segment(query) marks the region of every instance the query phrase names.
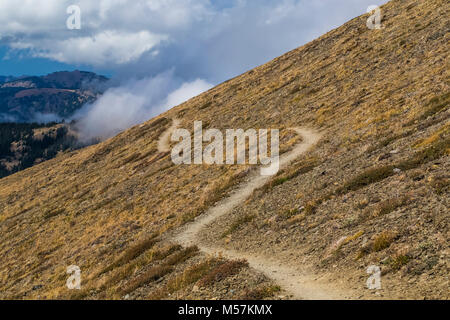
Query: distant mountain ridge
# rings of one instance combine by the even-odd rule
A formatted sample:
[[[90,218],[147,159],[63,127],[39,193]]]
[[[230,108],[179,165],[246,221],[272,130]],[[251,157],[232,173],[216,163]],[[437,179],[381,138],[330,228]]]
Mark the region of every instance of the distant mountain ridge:
[[[39,88],[48,88],[71,89],[82,89],[88,87],[92,83],[99,83],[106,82],[109,78],[90,72],[76,70],[71,72],[66,71],[56,72],[43,76],[24,76],[20,77],[4,76],[0,76],[0,81],[4,83],[0,86],[1,88],[16,87],[22,87],[26,83],[28,87]]]
[[[94,73],[76,70],[71,72],[65,71],[52,73],[45,76],[26,76],[20,77],[0,76],[0,122],[32,122],[44,117],[51,115],[53,119],[58,118],[63,119],[71,116],[86,103],[95,101],[100,94],[103,93],[106,82],[110,79]]]
[[[17,80],[17,77],[11,76],[1,76],[0,74],[0,84],[3,83],[15,80],[16,78]]]
[[[55,158],[0,179],[0,299],[196,299],[201,300],[292,299],[289,289],[302,290],[308,300],[319,291],[337,292],[340,299],[449,299],[448,265],[450,252],[448,247],[450,200],[450,87],[448,67],[450,25],[445,17],[450,14],[450,2],[442,0],[392,0],[380,8],[383,14],[382,30],[367,29],[368,14],[353,19],[342,26],[299,48],[219,85],[155,118],[131,128],[104,142],[71,152],[62,153]],[[216,130],[280,128],[280,157],[291,151],[299,137],[287,128],[306,127],[323,133],[320,141],[249,196],[238,187],[258,174],[258,167],[243,165],[174,165],[170,152],[161,152],[158,142],[173,124],[173,118],[179,120],[179,128],[192,128],[195,121],[203,121],[203,127]],[[211,254],[202,253],[188,241],[181,245],[172,240],[193,226],[198,227],[197,240],[213,249]],[[81,290],[67,290],[67,268],[76,264],[81,270]],[[200,222],[219,206],[233,209],[230,213],[212,220],[203,229]],[[379,271],[382,290],[371,290],[366,284]],[[225,261],[230,250],[249,258],[245,261]],[[23,145],[15,143],[8,148],[12,154]],[[246,202],[230,202],[229,197],[244,197]],[[15,159],[7,158],[4,164],[11,167]],[[38,128],[33,135],[41,137],[44,129]],[[297,281],[283,285],[293,275]],[[262,259],[273,262],[268,269]],[[26,145],[37,143],[28,138]],[[47,136],[56,134],[46,129]]]

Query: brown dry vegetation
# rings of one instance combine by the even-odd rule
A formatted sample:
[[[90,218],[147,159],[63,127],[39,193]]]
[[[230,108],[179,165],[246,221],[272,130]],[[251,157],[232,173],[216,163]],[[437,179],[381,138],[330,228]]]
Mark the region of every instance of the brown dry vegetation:
[[[237,250],[263,252],[284,262],[310,266],[315,272],[356,290],[364,297],[374,296],[364,286],[367,266],[374,263],[390,270],[383,278],[382,296],[397,298],[448,298],[448,257],[449,85],[449,5],[445,0],[394,0],[382,7],[384,30],[368,30],[365,23],[367,15],[359,17],[311,42],[243,75],[230,80],[144,124],[134,127],[100,144],[69,153],[0,180],[0,298],[123,298],[125,293],[134,298],[173,298],[170,292],[197,298],[267,297],[276,293],[272,284],[247,267],[203,290],[193,293],[193,285],[211,271],[207,257],[161,240],[167,232],[192,219],[220,199],[245,177],[248,166],[173,166],[169,154],[157,153],[157,139],[170,125],[170,118],[180,118],[184,128],[192,128],[193,121],[202,120],[212,128],[284,128],[307,126],[325,130],[322,141],[290,169],[280,173],[268,187],[256,193],[230,216],[222,218],[202,236],[209,241],[225,242],[220,235],[242,217],[250,217],[231,230],[226,245]],[[82,268],[83,291],[74,293],[65,288],[66,267],[73,264]],[[282,150],[288,150],[294,140],[285,128]],[[334,246],[341,237],[346,240]]]

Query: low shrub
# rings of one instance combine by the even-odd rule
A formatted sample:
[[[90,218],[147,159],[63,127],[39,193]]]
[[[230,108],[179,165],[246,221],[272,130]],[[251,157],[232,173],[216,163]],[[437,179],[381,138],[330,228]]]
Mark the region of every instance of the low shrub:
[[[174,268],[172,266],[164,265],[159,265],[154,267],[153,267],[136,278],[127,283],[123,288],[119,289],[119,293],[121,296],[134,291],[138,288],[144,285],[157,280],[166,275],[172,272]]]
[[[440,96],[434,98],[430,100],[426,107],[426,111],[416,120],[424,120],[431,116],[440,112],[448,108],[450,104],[450,92],[448,92]]]
[[[56,216],[63,214],[66,212],[64,208],[58,208],[60,209],[55,209],[48,211],[44,213],[44,219],[49,219]]]
[[[125,264],[138,257],[143,253],[148,250],[152,248],[159,240],[157,238],[158,234],[154,233],[145,239],[136,243],[129,248],[118,258],[114,262],[103,269],[99,274],[99,275],[110,271]]]
[[[168,292],[171,293],[175,292],[188,286],[191,284],[196,282],[208,274],[211,270],[213,268],[219,263],[219,259],[211,259],[204,261],[188,268],[180,275],[173,278],[168,282],[166,287]]]
[[[448,194],[450,190],[449,185],[450,187],[450,179],[447,177],[439,177],[435,179],[433,179],[430,183],[430,184],[434,191],[437,195]]]
[[[271,297],[276,293],[281,291],[281,287],[275,285],[273,286],[267,286],[250,290],[246,290],[246,292],[239,298],[242,300],[260,300]]]
[[[450,139],[449,137],[436,141],[428,148],[418,151],[409,159],[398,162],[395,164],[372,168],[366,170],[355,177],[349,180],[341,187],[334,192],[335,195],[341,195],[351,191],[355,191],[372,184],[383,180],[395,174],[394,169],[397,168],[404,171],[414,169],[429,162],[439,159],[439,158],[448,154],[450,149]]]
[[[373,214],[375,216],[380,216],[388,214],[403,206],[407,204],[409,199],[408,197],[396,197],[383,201],[377,205]]]
[[[197,246],[192,246],[180,251],[175,253],[169,256],[164,260],[164,264],[169,266],[173,266],[183,262],[194,256],[198,254],[199,250]]]
[[[143,264],[147,264],[165,259],[167,257],[177,251],[181,250],[183,248],[179,245],[172,245],[167,248],[161,249],[153,249],[145,259],[136,259],[134,263],[129,263],[125,265],[118,269],[114,270],[113,274],[110,275],[104,283],[101,288],[103,290],[115,284],[129,276],[130,276],[135,269]]]
[[[376,252],[381,251],[389,247],[394,240],[395,239],[395,235],[391,232],[385,231],[378,235],[375,239],[372,244],[372,252]]]
[[[245,260],[237,260],[233,261],[229,261],[219,265],[210,272],[199,281],[199,286],[206,286],[223,280],[230,276],[237,274],[243,268],[248,266],[248,262]]]
[[[394,257],[393,257],[389,263],[389,264],[394,271],[396,271],[400,270],[402,266],[406,265],[410,260],[410,257],[407,255],[398,255]]]

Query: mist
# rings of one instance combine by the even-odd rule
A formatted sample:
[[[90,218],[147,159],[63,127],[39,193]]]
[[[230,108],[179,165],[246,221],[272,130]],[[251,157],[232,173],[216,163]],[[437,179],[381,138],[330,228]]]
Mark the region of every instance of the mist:
[[[211,88],[213,85],[201,79],[185,82],[174,77],[172,70],[153,77],[149,77],[141,79],[130,79],[118,86],[109,89],[95,102],[91,104],[87,104],[74,115],[72,119],[76,121],[75,127],[79,134],[79,140],[83,143],[88,143],[99,139],[104,140],[132,126],[143,122],[150,119],[175,106]]]

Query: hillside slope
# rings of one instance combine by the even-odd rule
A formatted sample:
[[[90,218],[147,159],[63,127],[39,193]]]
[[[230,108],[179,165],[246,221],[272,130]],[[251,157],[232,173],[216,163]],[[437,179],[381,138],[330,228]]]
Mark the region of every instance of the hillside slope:
[[[27,123],[0,123],[0,178],[4,177],[44,161],[55,157],[60,152],[68,150],[72,150],[82,147],[78,141],[71,124],[65,124],[49,123],[45,124]]]
[[[282,153],[298,142],[297,134],[286,128],[311,127],[324,133],[319,143],[226,216],[219,218],[202,233],[203,241],[240,252],[260,252],[334,287],[345,289],[345,298],[448,298],[449,180],[449,24],[450,4],[444,0],[394,0],[383,6],[383,30],[369,30],[366,26],[367,15],[356,18],[319,38],[264,65],[228,81],[148,122],[130,129],[103,143],[66,154],[0,180],[0,298],[206,298],[269,298],[279,290],[276,283],[251,268],[243,261],[227,261],[223,258],[204,256],[194,247],[182,248],[171,240],[178,228],[206,211],[251,174],[247,166],[173,165],[169,153],[158,152],[158,139],[171,125],[171,119],[180,119],[179,127],[192,129],[194,120],[202,120],[205,128],[281,128]],[[383,289],[375,292],[365,289],[367,267],[373,264],[381,266]],[[75,264],[82,269],[82,290],[68,290],[66,268]]]

